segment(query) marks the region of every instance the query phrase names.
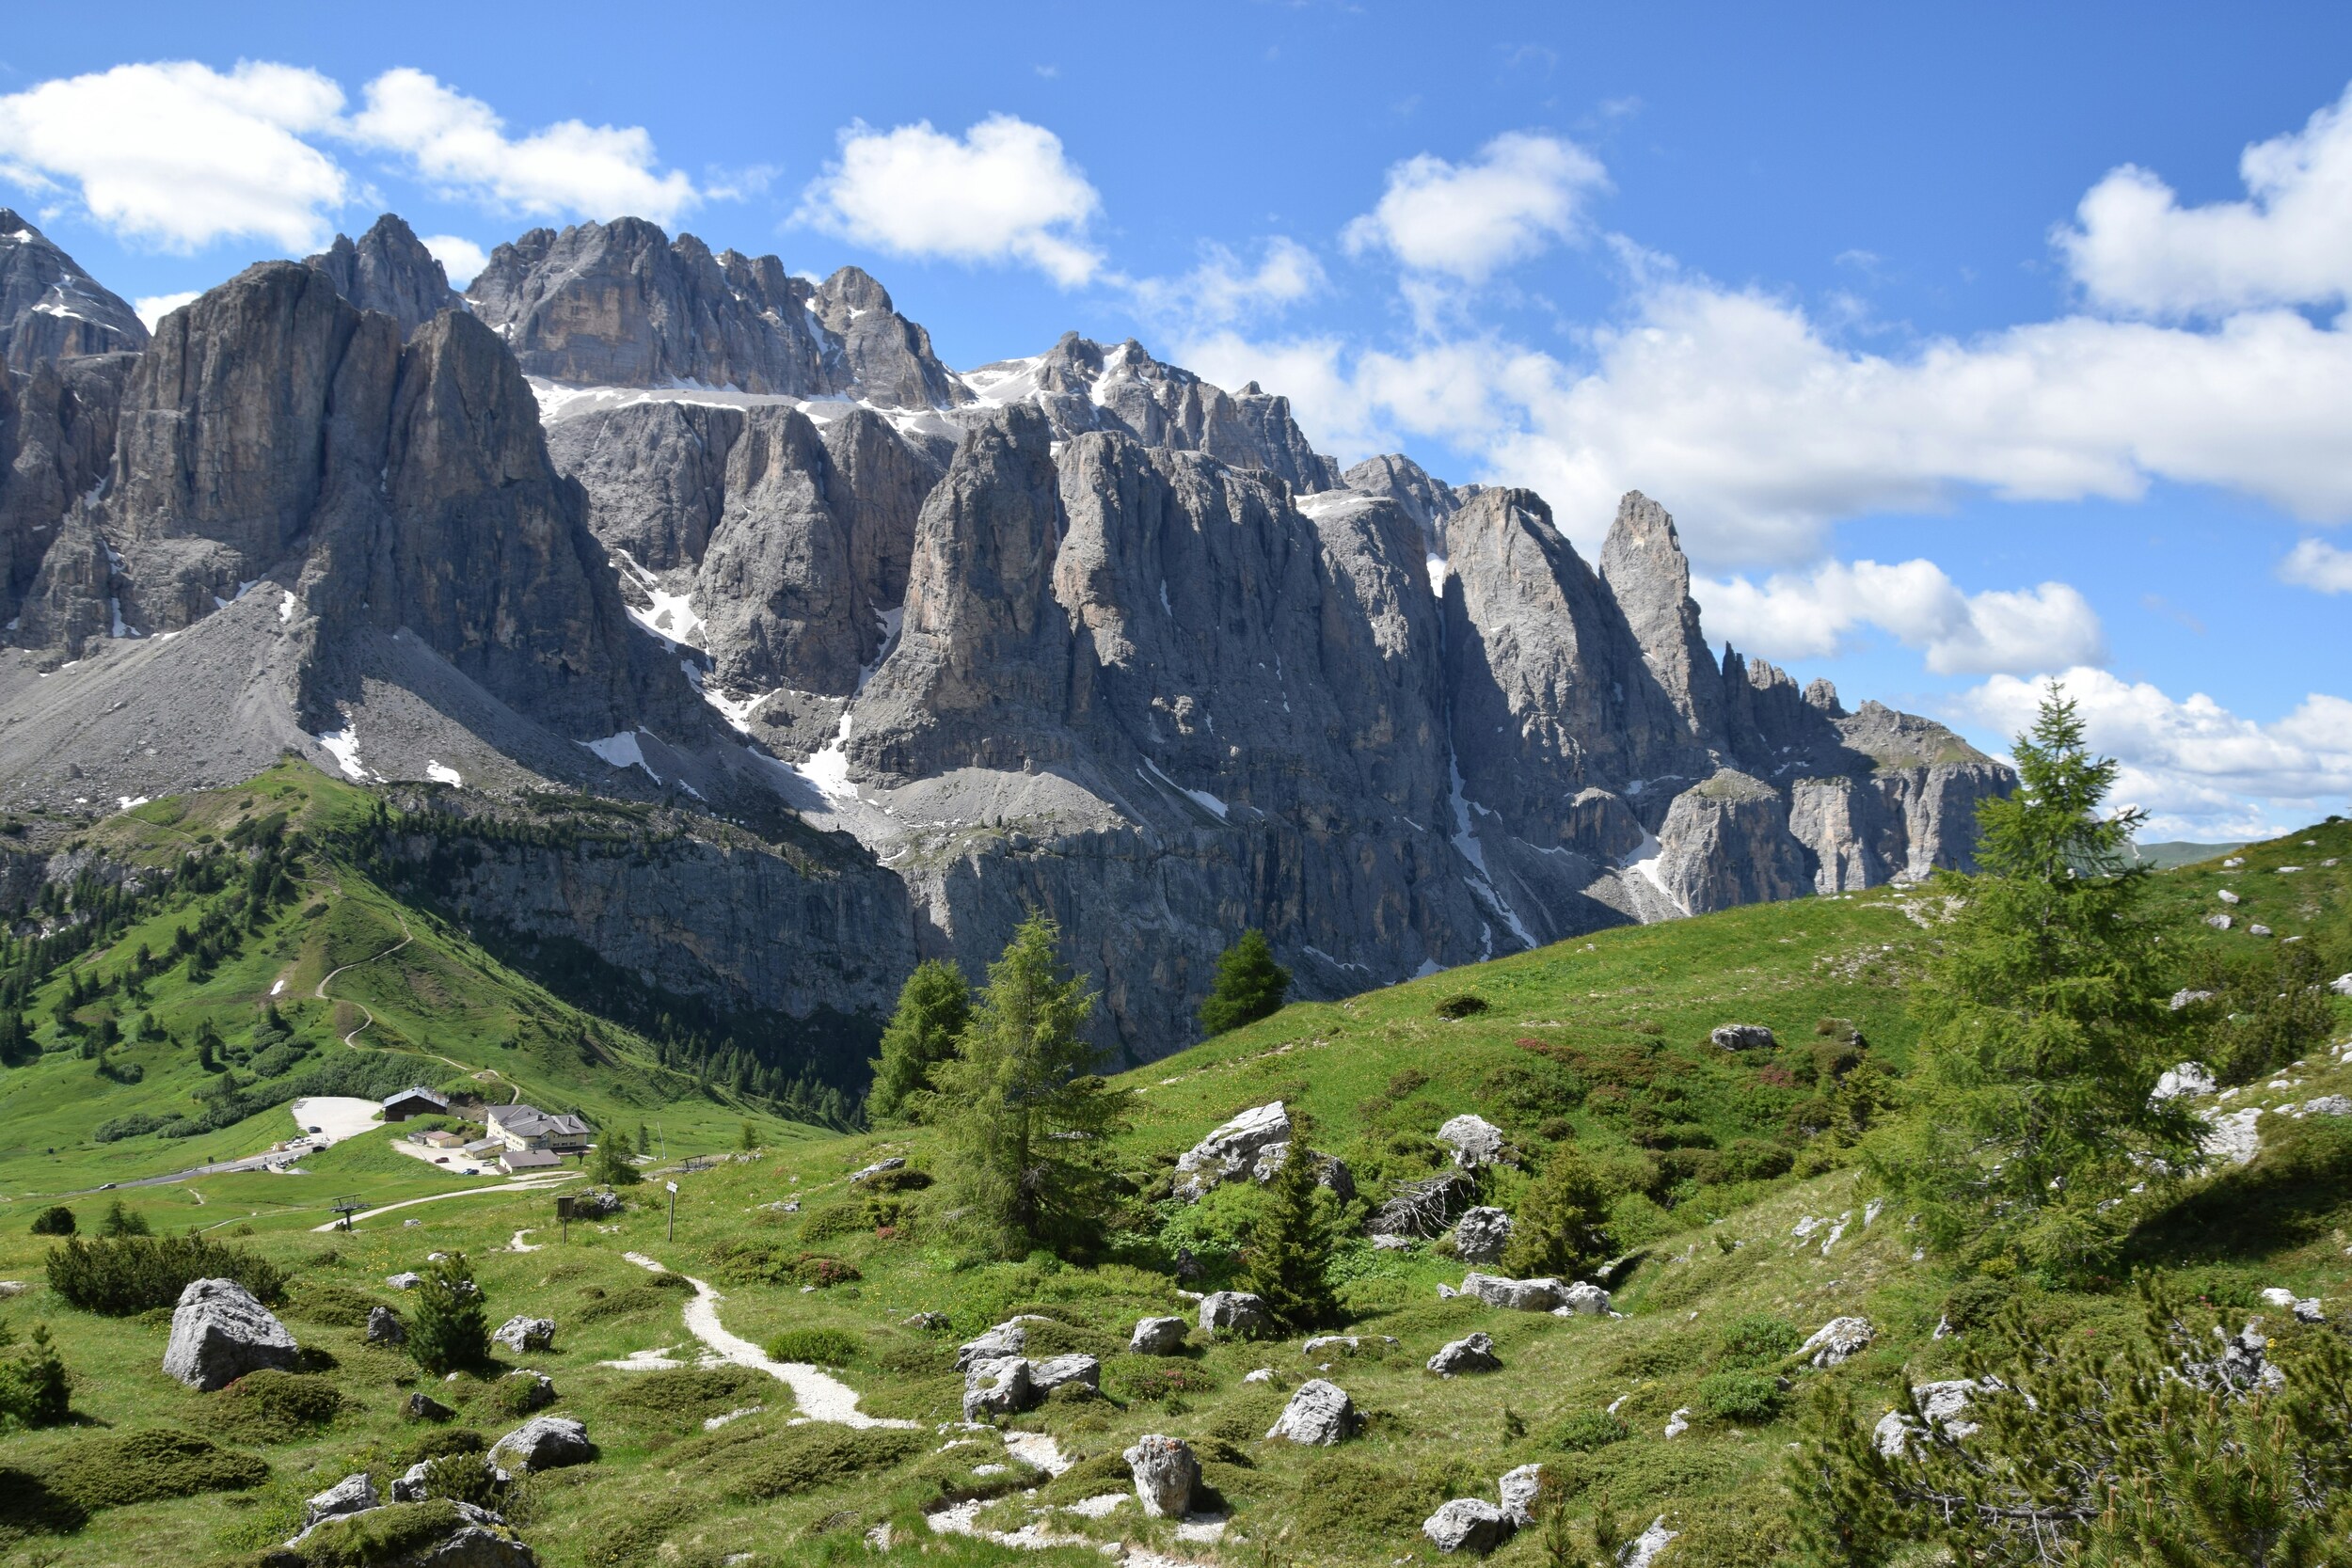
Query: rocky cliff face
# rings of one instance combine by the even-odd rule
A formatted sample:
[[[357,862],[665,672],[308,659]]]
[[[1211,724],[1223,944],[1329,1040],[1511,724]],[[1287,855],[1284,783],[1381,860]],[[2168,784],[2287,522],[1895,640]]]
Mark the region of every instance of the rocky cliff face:
[[[74,356],[139,350],[150,336],[129,304],[92,279],[72,259],[12,209],[0,208],[0,358],[10,371],[29,371],[39,364]]]
[[[329,250],[307,259],[306,264],[323,273],[342,297],[363,309],[392,315],[405,338],[446,309],[464,309],[464,300],[450,287],[444,269],[397,214],[384,214],[356,242],[339,232]]]

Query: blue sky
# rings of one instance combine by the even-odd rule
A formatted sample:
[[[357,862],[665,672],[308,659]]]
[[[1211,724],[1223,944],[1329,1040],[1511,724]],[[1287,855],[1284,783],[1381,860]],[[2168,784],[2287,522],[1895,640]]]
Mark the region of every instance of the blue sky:
[[[359,28],[326,7],[110,7],[103,29],[49,7],[16,19],[0,47],[0,198],[15,202],[124,296],[165,299],[398,210],[454,261],[532,226],[635,212],[816,274],[851,261],[877,274],[955,366],[1037,352],[1070,326],[1292,395],[1311,436],[1342,458],[1404,449],[1446,477],[1533,484],[1589,552],[1624,488],[1647,490],[1682,521],[1710,632],[1842,689],[1935,714],[1996,748],[2044,676],[2064,672],[2159,836],[2233,837],[2352,809],[2352,9],[2339,6],[1809,7],[1797,21],[1753,6],[1208,5],[776,7],[661,23],[640,8],[476,8],[457,25]]]

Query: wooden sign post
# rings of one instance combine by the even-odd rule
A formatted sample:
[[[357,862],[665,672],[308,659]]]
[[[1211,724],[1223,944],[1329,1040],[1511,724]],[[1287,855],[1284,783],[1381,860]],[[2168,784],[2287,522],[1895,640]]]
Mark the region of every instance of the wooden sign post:
[[[573,1216],[574,1201],[572,1197],[565,1196],[557,1196],[554,1200],[557,1216],[563,1227],[563,1240],[568,1243],[568,1223]]]

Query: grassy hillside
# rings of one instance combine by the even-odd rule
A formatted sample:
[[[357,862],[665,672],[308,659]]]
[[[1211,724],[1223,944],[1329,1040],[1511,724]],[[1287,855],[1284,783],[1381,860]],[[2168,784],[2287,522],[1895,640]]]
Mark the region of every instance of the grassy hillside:
[[[1994,1303],[2021,1299],[2051,1335],[2102,1334],[2133,1310],[2128,1289],[2062,1291],[2005,1272],[1963,1277],[1918,1252],[1900,1209],[1871,1210],[1849,1164],[1851,1140],[1907,1066],[1917,1033],[1904,997],[1944,911],[1940,894],[1886,890],[1616,931],[1329,1005],[1304,1005],[1130,1075],[1138,1115],[1118,1147],[1136,1224],[1094,1264],[968,1262],[936,1232],[937,1190],[852,1188],[848,1174],[890,1153],[932,1164],[928,1132],[804,1139],[702,1170],[682,1170],[674,1240],[658,1185],[635,1189],[627,1213],[557,1240],[548,1195],[489,1192],[430,1201],[363,1221],[353,1236],[316,1234],[332,1192],[423,1196],[433,1179],[374,1169],[364,1149],[336,1149],[314,1177],[241,1176],[129,1195],[161,1229],[204,1222],[296,1271],[286,1321],[331,1362],[303,1378],[340,1396],[330,1420],[268,1429],[233,1394],[192,1395],[159,1375],[166,1323],[72,1312],[40,1285],[45,1243],[0,1222],[0,1276],[32,1283],[6,1317],[47,1320],[76,1378],[74,1407],[98,1424],[14,1437],[6,1463],[63,1487],[87,1468],[101,1438],[158,1425],[208,1433],[269,1465],[260,1484],[97,1511],[75,1535],[26,1534],[21,1560],[237,1561],[291,1533],[302,1497],[357,1468],[396,1476],[427,1434],[395,1413],[409,1388],[428,1386],[488,1438],[514,1425],[490,1380],[434,1383],[358,1334],[367,1304],[405,1305],[383,1276],[461,1247],[477,1265],[494,1323],[519,1311],[557,1320],[556,1350],[531,1356],[601,1448],[596,1463],[537,1480],[510,1506],[527,1539],[557,1568],[871,1561],[1099,1563],[1098,1544],[1120,1540],[1195,1563],[1433,1561],[1420,1521],[1448,1497],[1493,1497],[1500,1473],[1535,1462],[1579,1514],[1603,1500],[1637,1528],[1659,1515],[1680,1533],[1660,1568],[1776,1561],[1789,1538],[1779,1481],[1798,1401],[1818,1379],[1847,1380],[1867,1409],[1890,1405],[1901,1382],[1947,1374]],[[1232,1113],[1279,1097],[1309,1109],[1370,1200],[1441,1159],[1428,1133],[1463,1110],[1493,1119],[1529,1154],[1572,1139],[1617,1182],[1616,1239],[1639,1256],[1615,1290],[1620,1318],[1554,1319],[1438,1297],[1463,1269],[1434,1251],[1343,1246],[1338,1271],[1357,1348],[1200,1340],[1171,1359],[1125,1353],[1137,1316],[1193,1311],[1168,1264],[1184,1245],[1216,1286],[1259,1198],[1245,1183],[1186,1207],[1163,1196],[1174,1156]],[[2262,1154],[2196,1183],[2136,1236],[2134,1260],[2173,1268],[2208,1302],[2251,1313],[2273,1285],[2345,1308],[2352,1143],[2345,1117],[2265,1116]],[[2335,824],[2161,876],[2172,940],[2221,985],[2269,975],[2280,953],[2346,954],[2352,825]],[[709,1282],[726,1332],[761,1344],[787,1331],[832,1330],[833,1344],[788,1351],[830,1361],[869,1415],[920,1423],[910,1435],[798,1424],[784,1385],[745,1368],[635,1371],[604,1364],[663,1347],[691,1359],[685,1291],[662,1286],[628,1251]],[[960,1412],[955,1344],[1019,1311],[1035,1313],[1028,1351],[1100,1355],[1106,1399],[1054,1402],[1011,1422],[1076,1463],[1057,1480],[1028,1467],[996,1433],[941,1432]],[[1128,1490],[1120,1451],[1147,1431],[1191,1440],[1232,1515],[1220,1541],[1088,1501]],[[1363,1435],[1334,1449],[1300,1449],[1263,1437],[1296,1383],[1318,1374],[1342,1384],[1369,1419]],[[2352,1069],[2324,1049],[2248,1080],[2230,1103],[2284,1109],[2352,1088]],[[1819,1372],[1786,1353],[1833,1315],[1867,1315],[1878,1338],[1844,1368]],[[978,1503],[977,1528],[1036,1528],[1071,1544],[1034,1553],[934,1532],[926,1516],[950,1498]],[[1422,1369],[1439,1345],[1478,1329],[1492,1335],[1502,1372],[1441,1382]],[[1725,1022],[1770,1025],[1778,1047],[1732,1054],[1707,1040]],[[2252,1065],[2251,1013],[2214,1015],[2209,1041]],[[1508,1208],[1522,1178],[1495,1171],[1483,1196]],[[1542,1561],[1531,1531],[1490,1560]],[[2352,1005],[2334,1000],[2333,1040],[2345,1040]]]

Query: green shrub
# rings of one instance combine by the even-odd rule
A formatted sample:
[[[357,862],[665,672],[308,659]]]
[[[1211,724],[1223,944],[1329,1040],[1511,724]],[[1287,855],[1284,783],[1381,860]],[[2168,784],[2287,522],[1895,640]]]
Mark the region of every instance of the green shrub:
[[[334,1281],[299,1281],[292,1290],[291,1316],[323,1326],[354,1329],[365,1328],[372,1310],[382,1303],[365,1291]]]
[[[260,1456],[220,1447],[202,1435],[168,1429],[152,1429],[123,1434],[95,1434],[79,1439],[53,1456],[46,1470],[50,1486],[86,1510],[124,1506],[211,1492],[248,1490],[268,1480],[269,1466]]]
[[[1449,997],[1437,1004],[1434,1009],[1436,1016],[1449,1020],[1458,1020],[1489,1011],[1491,1005],[1484,999],[1473,994],[1464,993]]]
[[[490,1399],[493,1406],[501,1413],[512,1417],[520,1418],[533,1414],[544,1403],[536,1377],[516,1374],[501,1378],[492,1386]]]
[[[222,1432],[244,1440],[267,1443],[294,1441],[331,1422],[342,1407],[342,1397],[333,1386],[318,1378],[270,1369],[246,1373],[213,1396],[219,1408],[215,1418]]]
[[[1751,1371],[1728,1370],[1712,1373],[1699,1381],[1696,1396],[1700,1409],[1715,1419],[1755,1425],[1767,1424],[1778,1415],[1783,1400],[1783,1391],[1773,1378]]]
[[[66,1418],[69,1408],[69,1378],[63,1362],[53,1346],[45,1324],[36,1324],[25,1343],[19,1345],[6,1323],[0,1322],[0,1431],[12,1426],[40,1427],[58,1424]]]
[[[1185,1361],[1125,1354],[1104,1362],[1102,1374],[1104,1391],[1124,1403],[1158,1403],[1176,1397],[1212,1392],[1217,1386],[1213,1376]]]
[[[253,1254],[193,1236],[157,1238],[131,1236],[93,1242],[72,1236],[48,1255],[47,1271],[50,1289],[75,1308],[111,1316],[130,1316],[151,1308],[174,1307],[187,1284],[200,1277],[232,1278],[266,1305],[281,1301],[287,1277],[276,1265]]]
[[[841,1259],[812,1253],[803,1253],[791,1264],[790,1276],[795,1283],[821,1288],[858,1280],[863,1276],[854,1266]]]
[[[478,1454],[486,1450],[489,1442],[483,1433],[467,1429],[445,1429],[428,1433],[407,1449],[397,1463],[402,1469],[451,1455]]]
[[[102,1219],[99,1231],[100,1236],[106,1239],[151,1236],[151,1229],[144,1214],[128,1209],[119,1197],[111,1201]]]
[[[846,1366],[859,1356],[864,1348],[859,1337],[845,1331],[829,1328],[801,1328],[784,1331],[770,1342],[766,1352],[774,1361],[826,1366]]]
[[[1565,1418],[1553,1430],[1552,1442],[1554,1447],[1575,1452],[1592,1451],[1624,1440],[1631,1434],[1629,1426],[1613,1413],[1602,1409],[1580,1412]]]
[[[406,1350],[421,1369],[437,1375],[481,1366],[487,1358],[489,1342],[485,1301],[462,1252],[431,1263],[414,1291]]]
[[[48,1477],[11,1465],[0,1465],[0,1541],[9,1541],[18,1534],[35,1531],[62,1534],[78,1529],[87,1522],[88,1511],[70,1497],[56,1489]]]
[[[1770,1314],[1757,1313],[1742,1316],[1725,1328],[1719,1341],[1718,1359],[1731,1368],[1749,1368],[1770,1364],[1791,1354],[1804,1339],[1802,1331],[1786,1320]]]
[[[77,1227],[73,1212],[69,1207],[55,1204],[37,1212],[30,1226],[30,1233],[39,1236],[65,1237],[73,1235]]]
[[[1383,1545],[1417,1535],[1422,1522],[1451,1492],[1416,1472],[1386,1467],[1355,1457],[1318,1457],[1309,1463],[1299,1481],[1295,1507],[1295,1526],[1305,1539],[1318,1543],[1345,1539],[1379,1541]]]
[[[740,1367],[667,1369],[630,1376],[608,1396],[608,1402],[618,1408],[666,1417],[696,1419],[755,1402],[774,1389],[774,1381],[764,1374]]]
[[[933,1185],[933,1177],[926,1171],[910,1167],[901,1167],[876,1173],[859,1185],[863,1191],[872,1195],[892,1195],[926,1190]]]
[[[828,1205],[809,1212],[803,1220],[801,1236],[803,1241],[812,1243],[866,1232],[875,1227],[866,1205],[861,1198]]]
[[[2015,1294],[2015,1287],[2010,1280],[1979,1276],[1962,1281],[1947,1295],[1941,1316],[1955,1331],[1989,1324]]]
[[[572,1314],[573,1322],[584,1324],[603,1322],[636,1312],[664,1307],[669,1305],[668,1298],[650,1284],[630,1287],[589,1300]]]
[[[726,1496],[739,1500],[761,1501],[837,1485],[864,1472],[894,1465],[923,1451],[929,1444],[922,1434],[892,1429],[850,1429],[820,1422],[787,1428],[752,1449],[749,1460],[735,1466],[723,1483]]]
[[[421,1480],[424,1498],[451,1498],[487,1508],[495,1501],[498,1491],[497,1476],[482,1455],[474,1453],[453,1453],[432,1458]]]

